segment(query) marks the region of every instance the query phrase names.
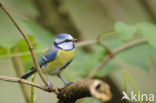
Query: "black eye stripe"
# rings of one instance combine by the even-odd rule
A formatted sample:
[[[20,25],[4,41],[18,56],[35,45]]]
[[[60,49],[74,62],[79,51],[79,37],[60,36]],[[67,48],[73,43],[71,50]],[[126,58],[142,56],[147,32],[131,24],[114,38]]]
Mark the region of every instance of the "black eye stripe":
[[[67,39],[62,42],[71,42],[72,40]]]
[[[71,42],[72,40],[67,39],[63,41],[58,43],[55,42],[55,44],[59,45],[65,42]]]

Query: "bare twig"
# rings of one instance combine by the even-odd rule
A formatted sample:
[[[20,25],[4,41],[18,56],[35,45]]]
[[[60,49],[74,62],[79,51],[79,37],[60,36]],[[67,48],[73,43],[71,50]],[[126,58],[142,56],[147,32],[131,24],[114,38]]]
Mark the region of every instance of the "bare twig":
[[[41,70],[36,58],[33,48],[33,47],[29,40],[27,36],[17,23],[15,19],[13,17],[8,11],[2,4],[1,2],[0,4],[0,9],[1,7],[4,11],[9,17],[17,28],[22,35],[26,41],[29,47],[32,57],[34,63],[37,71],[38,72],[40,77],[45,84],[46,85],[48,86],[48,83],[44,76],[44,75]]]
[[[29,52],[23,52],[11,54],[6,55],[2,56],[0,56],[0,59],[10,58],[18,56],[18,57],[30,55],[32,54],[28,51]],[[35,51],[35,54],[38,54],[43,53],[47,51],[47,48],[44,49]]]
[[[48,92],[53,92],[58,95],[57,96],[59,99],[59,103],[73,103],[78,99],[83,97],[94,96],[94,97],[103,101],[107,101],[110,100],[111,96],[111,93],[108,85],[102,81],[96,80],[90,79],[92,80],[85,80],[79,81],[73,84],[69,85],[64,88],[60,89],[61,88],[55,88],[52,90],[44,86],[38,85],[40,84],[35,83],[19,78],[15,78],[4,76],[0,76],[0,80],[3,80],[12,82],[16,82],[25,84],[30,85]],[[94,75],[95,73],[101,70],[103,66],[107,63],[115,56],[121,52],[126,50],[137,45],[147,43],[147,41],[145,40],[137,40],[129,43],[123,46],[119,47],[114,50],[112,50],[104,43],[100,41],[100,38],[96,40],[91,40],[79,43],[78,46],[84,46],[92,44],[96,44],[98,43],[106,48],[108,52],[108,54],[98,66],[90,73],[89,77],[95,76]],[[48,83],[43,74],[40,68],[36,59],[35,52],[34,54],[33,48],[27,36],[26,35],[19,26],[15,20],[3,5],[0,2],[0,6],[6,13],[10,18],[17,28],[19,30],[26,41],[28,45],[34,62],[36,69],[38,72],[43,82],[48,86]]]
[[[110,48],[106,43],[101,41],[100,38],[101,40],[102,35],[116,32],[114,30],[110,30],[105,32],[104,32],[98,35],[96,39],[88,40],[81,41],[76,43],[76,47],[81,47],[91,45],[97,44],[102,45],[105,49],[106,47],[106,49],[111,56],[112,52]],[[20,53],[16,53],[2,56],[0,56],[0,59],[7,58],[9,58],[19,56],[30,55],[30,52],[24,52]],[[35,51],[36,55],[38,53],[42,53],[46,51],[48,49],[46,48],[42,50]]]
[[[96,40],[84,40],[86,41],[81,41],[77,43],[76,42],[76,47],[81,47],[89,45],[96,44],[97,43]]]
[[[100,41],[97,43],[99,44],[105,48],[109,55],[113,56],[113,53],[111,49],[107,44],[107,43]]]
[[[77,43],[76,42],[76,47],[81,47],[89,45],[97,44],[97,41],[95,40],[84,40],[86,41],[81,41]],[[0,56],[0,59],[9,58],[19,56],[19,57],[22,56],[30,55],[30,52],[23,52],[21,53],[16,53],[2,56]],[[38,50],[34,52],[37,54],[46,52],[47,48],[46,48],[42,50]]]
[[[104,57],[103,61],[99,63],[101,64],[97,65],[97,67],[91,71],[91,72],[88,76],[88,77],[92,77],[99,71],[104,67],[104,65],[108,63],[113,57],[122,52],[133,47],[137,46],[141,44],[147,43],[147,40],[142,39],[138,39],[140,40],[137,40],[130,42],[129,43],[122,46],[118,47],[114,50],[112,51],[113,55],[114,56],[112,56],[108,54],[108,55]]]
[[[128,43],[115,49],[113,53],[116,55],[119,53],[124,51],[133,47],[135,47],[142,44],[148,43],[148,41],[144,39],[137,39],[139,40],[135,40]]]
[[[2,56],[4,55],[0,56],[0,59],[9,58],[16,57],[17,56],[21,57],[22,56],[30,55],[32,53],[28,52],[21,52],[23,53],[19,52],[21,53],[17,53],[6,55]],[[81,41],[77,43],[76,42],[76,47],[83,47],[84,46],[96,44],[96,40],[84,40],[86,41]],[[46,48],[44,49],[35,51],[35,54],[43,53],[47,51],[48,48]]]
[[[101,41],[102,35],[104,33],[100,34],[99,34],[96,39],[97,44],[98,44],[104,47],[110,56],[114,56],[113,55],[111,48],[107,45],[107,43]],[[110,31],[113,32],[115,31]],[[106,31],[106,33],[107,33],[107,32]],[[109,32],[108,31],[108,33],[109,33]]]
[[[30,85],[45,91],[51,92],[52,91],[48,91],[50,90],[46,87],[40,85],[36,83],[34,83],[24,79],[11,77],[5,76],[0,76],[0,80],[2,80],[12,82],[17,82],[25,84]]]

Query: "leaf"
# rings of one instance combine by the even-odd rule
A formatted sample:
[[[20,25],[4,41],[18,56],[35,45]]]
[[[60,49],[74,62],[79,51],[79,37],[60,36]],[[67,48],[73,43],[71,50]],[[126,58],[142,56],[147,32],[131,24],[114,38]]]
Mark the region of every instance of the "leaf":
[[[7,49],[1,46],[0,47],[0,56],[5,55],[7,55]]]
[[[117,22],[114,26],[115,26],[115,29],[118,34],[119,38],[122,40],[126,40],[126,41],[132,38],[136,32],[136,28],[133,26],[131,26],[121,22]]]
[[[143,45],[139,45],[135,47],[133,47],[117,55],[117,57],[113,59],[102,68],[102,70],[97,73],[96,72],[96,76],[104,76],[120,68],[122,68],[118,61],[118,60],[125,61],[121,63],[125,63],[124,66],[131,67],[137,67],[142,69],[143,70],[148,71],[149,69],[150,64],[149,57],[154,56],[156,55],[156,49],[149,45],[149,44],[145,44]],[[75,58],[70,68],[68,68],[67,72],[64,74],[67,74],[68,78],[76,79],[76,80],[83,76],[87,76],[99,63],[105,57],[105,53],[107,53],[102,49],[104,48],[100,48],[97,46],[96,45],[95,50],[97,51],[92,54],[87,53],[80,51],[77,50],[77,53]],[[125,24],[121,23],[120,27],[122,27],[121,32],[122,35],[127,35],[127,33],[125,32],[129,31],[131,32],[129,35],[133,36],[136,31],[137,28],[138,30],[137,26],[129,26]],[[117,38],[113,38],[111,39],[106,41],[108,45],[112,48],[115,48],[125,44],[126,43],[120,40],[122,39]],[[126,26],[126,29],[123,28],[125,28]],[[124,30],[123,32],[122,29]],[[118,23],[117,25],[119,25]],[[70,76],[69,74],[70,72]],[[127,28],[127,31],[126,30]],[[79,62],[80,61],[82,62]]]
[[[23,39],[19,40],[16,44],[17,48],[18,48],[18,52],[24,52],[29,51],[29,48],[27,43],[25,39]],[[30,35],[28,35],[28,38],[34,48],[36,48],[36,44],[34,40],[34,37]]]
[[[150,70],[149,69],[150,63],[149,57],[152,56],[154,56],[156,52],[156,49],[152,48],[150,45],[146,44],[142,45],[141,45],[130,49],[124,52],[123,52],[116,57],[118,57],[124,61],[125,62],[127,62],[127,64],[131,64],[132,65],[137,66],[145,70],[146,71]]]
[[[20,39],[22,40],[16,41],[16,45],[14,45],[10,51],[13,55],[14,52],[13,51],[16,46],[18,50],[18,53],[27,52],[29,51],[29,47],[25,39]],[[34,40],[34,37],[30,35],[28,35],[28,38],[35,50],[37,44],[36,43]],[[30,57],[32,56],[29,55],[25,55],[27,56],[21,56],[22,60],[26,61],[30,61]]]
[[[148,40],[151,45],[156,48],[156,25],[149,23],[139,23],[135,25],[136,27],[139,31],[144,37],[147,41]]]

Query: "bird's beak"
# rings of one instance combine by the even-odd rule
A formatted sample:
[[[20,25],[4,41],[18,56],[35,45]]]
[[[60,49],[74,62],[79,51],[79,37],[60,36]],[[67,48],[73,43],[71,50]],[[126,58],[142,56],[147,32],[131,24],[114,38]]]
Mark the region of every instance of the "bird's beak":
[[[78,39],[73,39],[73,43],[74,42]]]

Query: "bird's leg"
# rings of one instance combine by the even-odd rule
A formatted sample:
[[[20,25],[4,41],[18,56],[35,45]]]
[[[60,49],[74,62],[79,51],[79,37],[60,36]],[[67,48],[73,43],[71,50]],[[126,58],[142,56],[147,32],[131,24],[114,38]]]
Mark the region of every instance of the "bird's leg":
[[[51,90],[53,89],[53,83],[51,82],[50,81],[48,74],[46,74],[46,75],[48,82],[49,85]]]
[[[63,82],[66,87],[68,84],[63,78],[60,73],[56,75],[63,81]]]

